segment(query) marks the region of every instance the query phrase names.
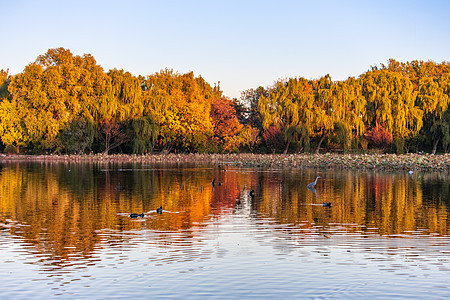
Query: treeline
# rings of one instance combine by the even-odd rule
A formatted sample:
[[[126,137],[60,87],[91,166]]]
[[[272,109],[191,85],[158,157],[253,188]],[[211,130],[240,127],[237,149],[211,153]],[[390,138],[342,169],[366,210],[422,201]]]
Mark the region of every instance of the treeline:
[[[448,152],[450,147],[450,113],[448,108],[450,92],[450,63],[414,61],[405,63],[389,60],[388,64],[373,68],[357,78],[351,77],[344,81],[332,81],[329,75],[311,80],[300,77],[279,80],[272,86],[246,90],[239,99],[230,99],[224,96],[218,84],[211,87],[201,76],[195,77],[193,73],[179,74],[167,69],[148,76],[134,76],[128,72],[115,69],[105,72],[90,54],[73,55],[67,48],[51,49],[26,67],[22,73],[11,76],[2,69],[0,73],[0,132],[2,147],[6,152],[59,153],[88,153],[92,152],[149,153],[154,151],[177,152],[274,152],[365,151],[372,149],[399,153],[425,151],[434,152]]]

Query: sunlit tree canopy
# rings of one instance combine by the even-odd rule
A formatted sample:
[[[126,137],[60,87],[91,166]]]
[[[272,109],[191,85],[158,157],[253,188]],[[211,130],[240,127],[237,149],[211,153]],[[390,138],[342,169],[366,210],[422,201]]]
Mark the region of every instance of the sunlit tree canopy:
[[[9,145],[36,153],[78,153],[95,152],[148,153],[156,151],[207,152],[235,152],[240,151],[277,152],[364,151],[371,147],[393,152],[417,151],[446,152],[450,150],[449,112],[450,94],[450,63],[426,61],[399,62],[391,59],[385,64],[375,67],[356,78],[350,77],[346,80],[333,81],[329,74],[314,80],[301,77],[278,79],[272,86],[252,88],[242,92],[240,99],[228,99],[220,89],[220,83],[210,84],[202,77],[191,72],[183,74],[167,69],[148,75],[134,75],[122,69],[103,70],[91,54],[73,55],[69,49],[56,48],[49,50],[24,68],[20,74],[12,75],[5,69],[0,70],[0,137],[3,148]]]

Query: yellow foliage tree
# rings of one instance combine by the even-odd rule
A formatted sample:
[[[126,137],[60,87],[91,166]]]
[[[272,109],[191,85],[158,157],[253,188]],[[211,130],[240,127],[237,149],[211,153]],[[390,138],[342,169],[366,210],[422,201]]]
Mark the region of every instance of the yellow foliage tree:
[[[210,115],[210,108],[213,95],[213,89],[200,77],[194,77],[192,72],[182,75],[167,69],[153,75],[148,76],[143,82],[144,90],[144,114],[149,114],[153,115],[160,128],[161,142],[169,149],[174,146],[182,147],[188,149],[196,151],[203,151],[213,135],[213,127]]]

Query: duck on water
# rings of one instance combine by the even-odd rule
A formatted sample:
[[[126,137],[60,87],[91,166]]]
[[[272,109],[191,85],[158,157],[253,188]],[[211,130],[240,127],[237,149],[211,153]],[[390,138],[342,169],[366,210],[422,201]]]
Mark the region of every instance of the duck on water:
[[[211,183],[211,184],[213,187],[216,186],[221,186],[222,184],[219,180],[217,183],[215,179],[213,179]]]
[[[131,218],[144,218],[144,213],[139,214],[137,213],[132,213],[128,216]],[[161,214],[162,214],[163,210],[161,205],[160,207],[156,209],[156,213]]]
[[[131,218],[137,218],[141,217],[139,218],[144,218],[144,213],[139,214],[137,213],[132,213],[128,216]]]

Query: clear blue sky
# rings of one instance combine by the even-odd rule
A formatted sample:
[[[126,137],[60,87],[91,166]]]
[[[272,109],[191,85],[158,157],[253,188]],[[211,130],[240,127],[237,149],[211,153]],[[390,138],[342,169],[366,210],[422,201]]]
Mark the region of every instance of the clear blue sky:
[[[333,80],[343,80],[350,76],[357,77],[372,66],[385,63],[390,57],[403,62],[414,60],[450,61],[450,1],[425,0],[421,1],[371,0],[347,1],[343,0],[297,1],[278,0],[268,1],[225,0],[221,1],[208,0],[112,1],[81,0],[77,1],[20,1],[0,0],[2,27],[0,53],[0,69],[10,69],[10,75],[23,72],[24,67],[50,48],[62,47],[70,49],[73,54],[80,55],[90,53],[104,69],[121,68],[135,75],[149,75],[166,68],[182,73],[194,71],[195,75],[200,75],[212,85],[220,80],[225,96],[239,97],[241,92],[247,89],[271,85],[279,78],[302,76],[311,80],[329,73]]]

